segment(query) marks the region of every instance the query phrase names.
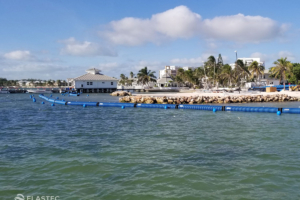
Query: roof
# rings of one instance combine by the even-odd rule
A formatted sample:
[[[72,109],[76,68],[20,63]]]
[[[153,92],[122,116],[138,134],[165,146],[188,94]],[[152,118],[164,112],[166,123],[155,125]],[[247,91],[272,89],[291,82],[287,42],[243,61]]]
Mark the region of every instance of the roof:
[[[169,74],[165,74],[161,77],[163,78],[158,79],[157,82],[158,83],[168,83],[169,81],[173,81],[173,80]]]
[[[83,81],[87,80],[88,81],[106,81],[104,80],[111,81],[117,81],[118,79],[111,77],[101,74],[93,74],[87,73],[87,74],[80,76],[76,78],[74,78],[74,81],[82,80]]]

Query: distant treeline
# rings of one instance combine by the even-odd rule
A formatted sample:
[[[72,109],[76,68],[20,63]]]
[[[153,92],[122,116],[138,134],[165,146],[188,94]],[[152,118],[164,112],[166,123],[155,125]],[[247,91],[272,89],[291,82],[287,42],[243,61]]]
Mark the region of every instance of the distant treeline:
[[[66,81],[64,80],[54,80],[48,79],[50,80],[32,79],[32,78],[24,80],[21,84],[21,85],[19,83],[20,80],[8,80],[5,78],[1,78],[0,76],[0,87],[18,86],[27,86],[29,85],[26,85],[26,82],[29,82],[30,86],[63,86],[67,86],[68,85]]]

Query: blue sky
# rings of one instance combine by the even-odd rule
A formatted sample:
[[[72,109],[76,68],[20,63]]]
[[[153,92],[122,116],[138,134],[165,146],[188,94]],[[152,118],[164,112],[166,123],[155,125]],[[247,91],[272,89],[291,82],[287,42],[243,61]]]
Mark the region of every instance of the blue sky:
[[[244,0],[201,1],[197,0],[179,1],[173,0],[147,1],[137,0],[125,1],[121,0],[117,1],[83,1],[67,0],[63,1],[13,0],[0,0],[0,77],[11,79],[37,78],[46,79],[65,79],[79,76],[85,73],[86,69],[93,67],[101,69],[104,74],[117,77],[122,73],[129,75],[130,71],[136,72],[146,65],[158,75],[158,69],[163,69],[165,65],[190,66],[197,67],[202,65],[209,55],[217,56],[221,53],[225,62],[230,63],[235,61],[235,49],[238,53],[238,57],[259,57],[266,62],[266,68],[272,67],[272,62],[281,57],[286,57],[293,62],[299,62],[299,42],[300,24],[298,10],[300,2],[296,0],[282,1],[277,0],[251,1]]]

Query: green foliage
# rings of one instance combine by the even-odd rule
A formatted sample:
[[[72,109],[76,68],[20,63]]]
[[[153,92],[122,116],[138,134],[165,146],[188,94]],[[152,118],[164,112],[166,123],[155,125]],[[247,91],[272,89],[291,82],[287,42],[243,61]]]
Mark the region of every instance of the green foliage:
[[[120,77],[119,84],[124,85],[132,85],[133,80],[128,79],[128,77],[127,77],[123,74],[121,74]]]
[[[138,83],[142,83],[144,85],[148,84],[150,82],[156,82],[156,76],[154,75],[155,71],[148,70],[147,67],[145,67],[140,70],[139,71],[137,75],[138,79]]]
[[[275,78],[279,78],[279,81],[280,83],[282,79],[285,86],[285,79],[286,81],[288,76],[289,77],[293,76],[293,70],[292,72],[293,66],[293,64],[289,61],[287,61],[287,58],[281,58],[274,62],[274,65],[276,66],[272,67],[271,71]],[[293,80],[294,79],[290,80],[293,81]]]

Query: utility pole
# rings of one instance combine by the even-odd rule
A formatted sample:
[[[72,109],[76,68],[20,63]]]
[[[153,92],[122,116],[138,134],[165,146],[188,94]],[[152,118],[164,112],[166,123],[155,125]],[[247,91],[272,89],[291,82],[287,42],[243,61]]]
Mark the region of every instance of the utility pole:
[[[215,70],[216,62],[214,62],[214,83],[213,83],[215,86]]]
[[[237,51],[235,51],[236,55],[236,62],[237,60]]]

